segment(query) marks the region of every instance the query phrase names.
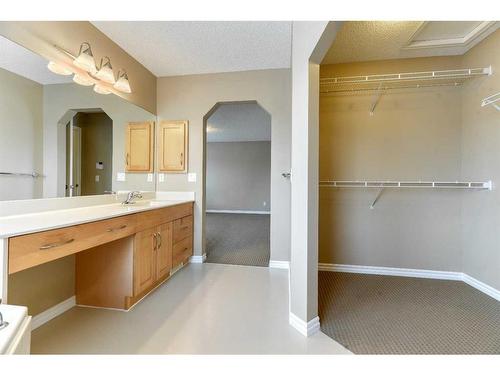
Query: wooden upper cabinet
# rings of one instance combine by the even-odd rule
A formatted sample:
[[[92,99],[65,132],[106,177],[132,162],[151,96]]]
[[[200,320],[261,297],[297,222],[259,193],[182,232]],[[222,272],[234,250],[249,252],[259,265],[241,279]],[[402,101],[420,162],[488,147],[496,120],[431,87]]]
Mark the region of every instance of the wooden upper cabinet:
[[[159,170],[164,172],[181,173],[187,173],[188,147],[188,121],[170,121],[164,120],[160,122],[159,133]]]
[[[150,121],[146,122],[132,122],[128,123],[126,131],[126,152],[125,156],[126,172],[153,172],[153,151],[154,129],[154,122]]]

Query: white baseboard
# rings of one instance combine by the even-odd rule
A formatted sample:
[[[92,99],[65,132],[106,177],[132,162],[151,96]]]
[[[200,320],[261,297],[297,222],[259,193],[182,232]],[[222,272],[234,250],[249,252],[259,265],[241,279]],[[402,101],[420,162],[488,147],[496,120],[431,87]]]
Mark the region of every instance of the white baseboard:
[[[463,274],[463,278],[462,280],[469,285],[477,289],[495,299],[500,302],[500,291],[474,278],[466,274]]]
[[[391,276],[397,276],[423,278],[433,279],[450,280],[462,281],[495,299],[500,301],[500,291],[462,272],[445,271],[441,271],[418,269],[368,266],[339,264],[319,263],[317,268],[321,271],[342,272],[348,273],[369,274]]]
[[[203,263],[207,260],[206,259],[207,256],[205,252],[204,254],[200,256],[196,255],[191,256],[189,260],[189,263]]]
[[[291,325],[301,333],[305,336],[311,336],[320,330],[320,324],[318,316],[314,318],[307,322],[299,318],[291,312],[289,312],[289,324]]]
[[[74,295],[66,300],[44,311],[33,317],[32,322],[32,330],[33,330],[41,326],[51,320],[67,311],[76,305],[76,299]]]
[[[278,261],[270,260],[269,263],[269,268],[287,269],[289,269],[289,261]]]
[[[269,211],[260,211],[242,210],[207,210],[204,212],[209,213],[225,213],[244,214],[261,214],[270,215],[271,212]]]
[[[391,267],[364,266],[360,265],[331,264],[327,263],[319,263],[317,268],[321,271],[327,271],[351,273],[380,275],[413,277],[434,279],[453,280],[462,280],[462,272],[439,271],[420,269],[395,268]]]

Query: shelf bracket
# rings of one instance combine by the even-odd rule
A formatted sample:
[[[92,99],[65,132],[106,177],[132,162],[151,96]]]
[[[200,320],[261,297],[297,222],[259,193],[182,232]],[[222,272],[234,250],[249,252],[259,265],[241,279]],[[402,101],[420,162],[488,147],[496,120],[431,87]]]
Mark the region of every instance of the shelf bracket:
[[[371,209],[373,210],[375,205],[383,193],[383,192],[385,188],[383,187],[381,187],[378,193],[375,198],[372,202],[370,206],[370,210]]]
[[[382,94],[382,83],[380,83],[376,93],[373,98],[372,101],[370,111],[369,113],[371,117],[372,115],[373,117],[375,109],[379,101]]]

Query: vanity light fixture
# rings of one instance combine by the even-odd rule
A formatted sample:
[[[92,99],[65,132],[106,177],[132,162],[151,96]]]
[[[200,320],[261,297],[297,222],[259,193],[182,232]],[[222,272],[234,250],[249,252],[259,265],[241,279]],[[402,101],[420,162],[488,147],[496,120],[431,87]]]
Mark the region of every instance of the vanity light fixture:
[[[88,74],[82,73],[75,73],[73,80],[74,82],[80,85],[87,86],[92,86],[95,82]]]
[[[131,93],[131,90],[129,81],[128,76],[125,70],[120,70],[118,73],[118,77],[116,82],[113,87],[119,91],[126,93]]]
[[[79,68],[84,70],[91,74],[96,74],[97,70],[91,48],[90,44],[87,41],[81,44],[78,56],[74,59],[73,64]]]
[[[58,64],[52,61],[50,61],[47,66],[50,71],[56,74],[61,75],[67,76],[73,74],[73,73],[70,69],[65,66]]]
[[[104,82],[111,84],[115,84],[115,79],[110,59],[108,56],[103,57],[105,58],[101,58],[100,68],[99,69],[95,75],[98,79]]]
[[[111,93],[111,91],[103,85],[98,83],[97,82],[94,86],[93,91],[99,94],[106,95],[107,95]]]

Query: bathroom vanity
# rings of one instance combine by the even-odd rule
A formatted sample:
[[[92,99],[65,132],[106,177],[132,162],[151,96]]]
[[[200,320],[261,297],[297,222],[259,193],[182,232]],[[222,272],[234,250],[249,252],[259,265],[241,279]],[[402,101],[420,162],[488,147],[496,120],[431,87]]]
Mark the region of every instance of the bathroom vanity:
[[[193,198],[163,200],[159,199],[145,199],[126,206],[120,202],[0,217],[0,250],[3,274],[1,280],[2,303],[8,303],[7,291],[8,275],[70,255],[75,254],[75,298],[78,305],[128,310],[152,290],[165,281],[176,271],[186,264],[193,253]]]

